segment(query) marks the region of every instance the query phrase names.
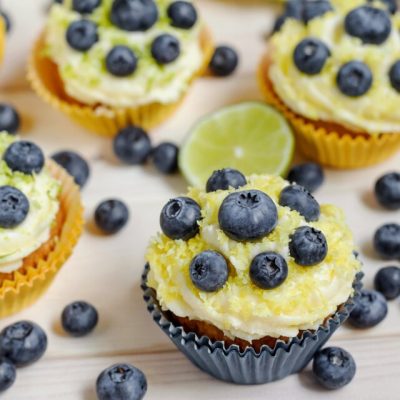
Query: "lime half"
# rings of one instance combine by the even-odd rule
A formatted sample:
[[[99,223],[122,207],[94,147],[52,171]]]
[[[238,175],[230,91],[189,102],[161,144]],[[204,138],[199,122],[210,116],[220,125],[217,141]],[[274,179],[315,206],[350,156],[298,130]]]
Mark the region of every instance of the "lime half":
[[[246,102],[224,108],[202,119],[193,127],[180,152],[179,162],[180,168],[185,177],[191,185],[199,187],[204,186],[213,171],[224,168],[233,168],[241,171],[244,175],[259,174],[284,175],[287,171],[292,159],[294,150],[294,138],[290,127],[282,115],[274,109],[264,104],[256,102]]]

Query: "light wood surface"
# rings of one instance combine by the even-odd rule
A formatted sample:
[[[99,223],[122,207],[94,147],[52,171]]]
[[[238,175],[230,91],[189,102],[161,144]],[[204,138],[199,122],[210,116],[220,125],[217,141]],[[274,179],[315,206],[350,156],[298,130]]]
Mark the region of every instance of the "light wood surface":
[[[216,381],[196,369],[176,350],[153,322],[146,310],[139,285],[146,245],[150,236],[158,230],[158,218],[161,207],[169,198],[185,191],[185,183],[180,176],[165,178],[156,173],[152,167],[127,167],[119,165],[112,157],[110,141],[95,136],[82,130],[44,104],[26,89],[1,92],[1,99],[14,103],[24,116],[23,136],[42,145],[49,155],[56,150],[71,148],[79,151],[91,162],[92,176],[83,193],[88,223],[84,234],[73,256],[63,269],[47,294],[35,305],[16,316],[0,321],[0,329],[10,323],[22,319],[34,320],[45,328],[49,336],[49,348],[44,358],[34,366],[19,371],[16,385],[0,398],[6,400],[45,400],[49,399],[76,400],[95,400],[94,386],[97,375],[106,367],[118,361],[132,362],[148,375],[149,385],[147,399],[281,399],[399,399],[398,380],[400,374],[400,305],[398,300],[391,303],[388,318],[377,328],[361,332],[343,326],[330,343],[342,346],[354,355],[359,369],[354,382],[339,392],[326,392],[316,386],[309,371],[269,385],[248,387],[240,387]],[[241,63],[238,73],[227,79],[203,78],[195,84],[185,104],[171,120],[151,134],[155,143],[167,139],[179,143],[197,118],[224,105],[247,99],[260,99],[255,78],[256,67],[265,45],[265,38],[273,19],[274,9],[267,6],[264,1],[223,1],[201,0],[199,4],[218,41],[233,44],[241,53]],[[371,190],[375,179],[384,172],[398,168],[400,160],[400,155],[377,167],[347,172],[327,171],[326,183],[316,196],[320,202],[332,202],[344,208],[365,262],[366,285],[370,287],[372,278],[379,267],[387,264],[376,258],[371,248],[371,239],[375,229],[383,223],[398,220],[399,212],[386,212],[376,205]],[[99,309],[100,323],[94,334],[86,338],[73,339],[63,335],[59,327],[60,314],[65,304],[78,299],[90,301]],[[120,197],[128,203],[131,211],[131,219],[126,229],[114,237],[97,236],[90,222],[95,205],[107,197]]]

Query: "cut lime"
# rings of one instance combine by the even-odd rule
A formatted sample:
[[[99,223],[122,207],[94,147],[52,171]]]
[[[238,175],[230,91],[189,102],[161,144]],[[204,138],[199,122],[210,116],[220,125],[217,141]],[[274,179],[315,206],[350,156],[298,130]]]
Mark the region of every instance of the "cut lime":
[[[213,171],[224,168],[234,168],[246,175],[259,174],[284,175],[287,171],[292,159],[294,150],[294,138],[290,127],[282,115],[273,108],[258,102],[246,102],[224,108],[202,119],[195,125],[181,148],[179,160],[180,169],[190,184],[199,187],[204,186]]]

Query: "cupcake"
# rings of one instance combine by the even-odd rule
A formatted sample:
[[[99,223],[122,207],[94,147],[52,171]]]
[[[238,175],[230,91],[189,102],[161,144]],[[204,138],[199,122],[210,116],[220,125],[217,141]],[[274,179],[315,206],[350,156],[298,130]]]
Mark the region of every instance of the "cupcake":
[[[114,136],[118,130],[130,124],[138,125],[148,129],[164,121],[180,104],[193,81],[209,63],[213,48],[209,32],[190,1],[155,0],[97,0],[89,2],[81,0],[64,0],[61,4],[55,3],[51,8],[46,27],[34,48],[29,67],[29,78],[36,92],[46,101],[86,128],[103,135]]]
[[[254,175],[248,178],[231,169],[215,172],[208,182],[207,191],[191,188],[187,196],[170,200],[162,210],[160,218],[162,232],[152,239],[147,252],[147,265],[143,277],[144,298],[155,321],[174,343],[195,365],[216,378],[241,384],[260,384],[283,378],[304,368],[313,356],[347,317],[354,305],[353,300],[360,286],[359,282],[361,265],[354,252],[354,242],[341,210],[331,205],[321,205],[301,186],[291,185],[280,177]]]
[[[0,318],[17,312],[33,303],[42,295],[72,251],[80,236],[83,224],[83,212],[78,188],[71,177],[60,167],[52,161],[45,162],[41,149],[33,143],[25,141],[18,141],[16,137],[3,132],[0,135],[0,311]]]
[[[295,10],[287,11],[270,40],[268,51],[262,60],[259,70],[259,81],[267,102],[282,111],[293,126],[297,135],[299,148],[306,157],[326,165],[339,168],[363,167],[382,161],[398,150],[400,146],[400,118],[397,110],[400,99],[400,41],[398,35],[400,16],[393,1],[333,0],[332,1],[300,2]]]

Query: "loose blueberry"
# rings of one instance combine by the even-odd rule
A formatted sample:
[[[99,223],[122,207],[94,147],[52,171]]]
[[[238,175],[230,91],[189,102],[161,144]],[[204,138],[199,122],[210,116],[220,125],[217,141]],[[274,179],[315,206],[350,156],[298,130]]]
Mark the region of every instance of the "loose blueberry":
[[[7,229],[14,228],[22,223],[26,218],[29,212],[30,206],[28,198],[21,191],[14,187],[8,186],[0,186],[0,228]]]
[[[87,161],[83,158],[77,153],[72,151],[62,151],[55,153],[52,157],[52,159],[65,169],[74,179],[74,180],[81,188],[84,187],[90,175],[90,169]]]
[[[96,383],[96,389],[98,400],[140,400],[144,398],[147,390],[147,381],[144,373],[140,370],[129,364],[115,364],[102,372],[99,376]]]
[[[374,247],[378,254],[387,259],[400,259],[400,225],[395,223],[390,223],[382,226],[377,230],[374,236]]]
[[[113,75],[117,77],[125,77],[129,76],[133,74],[137,68],[138,59],[134,52],[129,48],[125,46],[119,45],[113,48],[106,56],[106,67],[108,72]]]
[[[94,215],[96,224],[99,229],[105,233],[110,234],[114,234],[118,232],[125,226],[129,219],[129,210],[127,206],[122,201],[115,199],[110,199],[100,203],[97,207]]]
[[[3,10],[0,11],[0,15],[4,20],[5,28],[7,33],[9,33],[11,29],[11,20],[8,13]]]
[[[73,10],[74,10],[82,14],[89,14],[93,12],[101,3],[101,0],[73,0],[72,3]]]
[[[199,231],[199,227],[198,223],[201,218],[201,208],[195,201],[187,197],[177,197],[179,198],[172,199],[164,206],[160,215],[160,225],[162,230],[165,235],[174,240],[182,239],[186,241],[197,235]]]
[[[152,156],[155,167],[161,172],[165,174],[170,174],[175,173],[178,169],[178,158],[179,148],[175,144],[166,142],[167,143],[162,143],[155,148],[152,153]]]
[[[16,378],[16,369],[13,363],[7,359],[5,358],[0,358],[0,393],[5,391],[11,387],[14,383]]]
[[[142,128],[135,126],[128,126],[120,131],[114,139],[113,144],[114,151],[119,160],[126,164],[133,165],[145,163],[150,155],[152,146],[148,135]]]
[[[226,46],[218,46],[215,50],[209,65],[209,67],[212,73],[217,76],[224,77],[231,75],[235,71],[237,67],[239,62],[239,58],[237,53],[232,47]]]
[[[265,252],[258,255],[252,260],[249,271],[252,282],[261,289],[273,289],[281,285],[286,279],[288,275],[288,267],[284,258],[279,254],[271,252]]]
[[[76,301],[66,306],[62,312],[61,321],[63,329],[72,336],[79,337],[85,336],[92,332],[96,326],[98,322],[98,314],[95,308],[90,304],[86,302],[82,301]]]
[[[257,240],[262,238],[269,234],[276,226],[278,221],[278,215],[276,206],[270,197],[261,191],[255,190],[250,190],[246,191],[241,191],[232,193],[225,198],[220,207],[218,216],[220,227],[227,236],[234,240],[240,241]]]
[[[151,52],[154,59],[161,65],[168,64],[174,61],[179,57],[180,53],[180,44],[178,39],[174,36],[170,34],[162,34],[155,38],[152,44],[151,48]]]
[[[15,172],[18,171],[30,175],[35,173],[39,174],[44,166],[45,161],[44,156],[42,150],[38,146],[31,142],[25,141],[18,141],[11,144],[4,153],[3,158],[6,163],[11,170]]]
[[[309,21],[313,19],[321,16],[327,13],[328,12],[333,10],[333,8],[329,0],[315,0],[313,1],[307,1],[303,2],[303,18],[304,22],[308,23]]]
[[[5,131],[11,134],[15,134],[19,130],[20,124],[20,118],[18,113],[15,108],[8,104],[1,103],[0,106],[0,132]]]
[[[399,60],[394,63],[389,71],[389,77],[391,85],[397,92],[400,92],[400,60]]]
[[[66,32],[66,39],[69,46],[75,50],[82,52],[86,52],[97,42],[99,38],[97,29],[97,25],[93,22],[88,20],[83,19],[81,20],[75,21],[70,24]]]
[[[325,388],[331,390],[335,390],[343,387],[352,381],[356,372],[356,365],[354,359],[348,352],[341,348],[335,347],[328,347],[317,352],[314,357],[313,366],[313,373],[319,383]]]
[[[362,62],[358,61],[350,61],[342,66],[339,71],[337,77],[337,84],[341,92],[347,96],[354,97],[358,97],[363,95],[368,92],[371,87],[373,80],[372,72],[366,64]]]
[[[388,312],[387,302],[384,296],[380,293],[376,291],[363,289],[360,293],[360,295],[355,301],[355,307],[351,313],[348,320],[351,325],[358,328],[370,328],[375,326],[384,320]]]
[[[167,10],[167,14],[171,21],[171,25],[178,28],[184,29],[188,29],[192,28],[195,24],[198,18],[196,9],[193,4],[186,1],[176,1],[171,3]]]
[[[0,354],[12,362],[17,367],[23,367],[32,364],[41,358],[47,349],[47,337],[44,331],[35,323],[27,321],[20,321],[6,327],[0,333]]]
[[[324,173],[322,168],[317,164],[309,162],[310,163],[305,163],[294,166],[290,171],[288,175],[288,180],[292,183],[296,183],[302,186],[311,193],[315,192],[322,184],[324,180]]]
[[[227,263],[224,257],[220,254],[214,251],[204,251],[197,255],[192,261],[190,265],[190,276],[193,284],[199,289],[206,292],[213,292],[217,291],[223,287],[228,279],[229,272]]]
[[[245,176],[237,170],[229,168],[225,168],[225,169],[214,171],[210,178],[208,180],[206,185],[206,189],[207,193],[212,192],[219,190],[227,190],[230,188],[238,189],[239,188],[246,185],[247,183]]]
[[[388,209],[395,210],[400,208],[400,173],[394,172],[383,175],[378,179],[375,185],[375,194],[378,201],[382,206]]]
[[[385,10],[366,5],[352,10],[346,17],[344,23],[346,32],[350,35],[361,39],[364,44],[372,44],[379,45],[386,41],[390,34],[391,30],[391,21],[389,15]]]
[[[393,266],[389,266],[383,268],[379,270],[375,277],[374,282],[376,290],[384,295],[387,300],[392,300],[400,296],[400,268]]]
[[[318,39],[309,37],[302,40],[296,47],[294,51],[294,62],[297,68],[302,72],[308,75],[315,75],[320,73],[324,66],[327,60],[330,55],[330,50],[323,42]]]
[[[294,259],[296,263],[302,266],[313,266],[322,262],[326,257],[328,250],[326,239],[322,232],[314,228],[303,226],[304,227],[297,228],[294,234],[290,238],[289,246],[290,254]]]

